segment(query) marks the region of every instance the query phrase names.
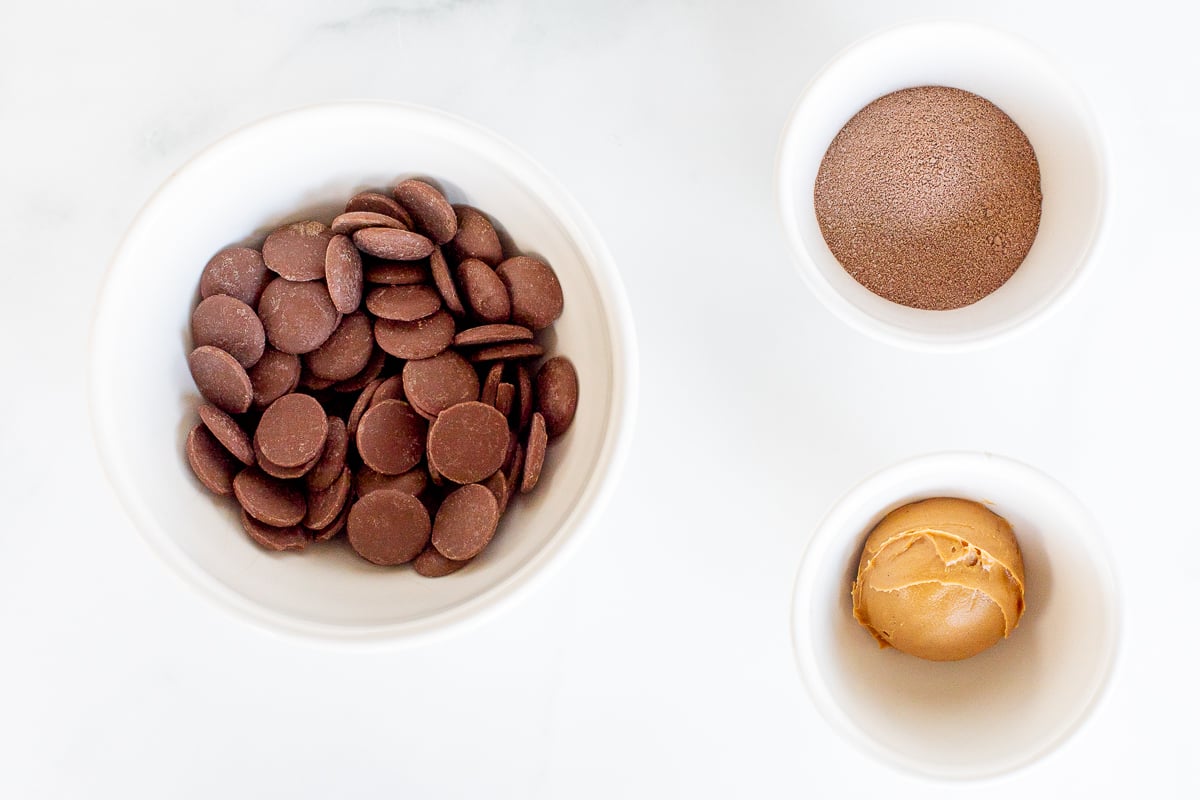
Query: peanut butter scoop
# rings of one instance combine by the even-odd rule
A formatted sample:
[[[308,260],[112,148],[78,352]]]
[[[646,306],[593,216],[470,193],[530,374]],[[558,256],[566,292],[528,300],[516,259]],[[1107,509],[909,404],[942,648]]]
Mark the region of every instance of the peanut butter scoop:
[[[868,535],[852,588],[853,612],[858,622],[869,630],[880,644],[927,660],[948,661],[965,659],[987,649],[1016,629],[1024,609],[1025,572],[1019,547],[1010,523],[977,502],[945,497],[914,502],[890,512]]]

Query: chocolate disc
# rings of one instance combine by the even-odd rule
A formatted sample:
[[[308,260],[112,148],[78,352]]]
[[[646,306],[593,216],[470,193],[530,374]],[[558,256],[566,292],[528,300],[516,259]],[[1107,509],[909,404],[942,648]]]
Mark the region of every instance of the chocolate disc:
[[[255,408],[263,408],[283,395],[293,391],[299,384],[301,373],[301,363],[299,357],[293,354],[284,353],[268,346],[260,359],[248,372],[252,387],[253,396],[252,401]]]
[[[311,540],[311,535],[299,526],[277,527],[263,523],[255,519],[244,510],[241,514],[242,525],[247,534],[257,543],[264,548],[275,551],[298,550],[304,549]]]
[[[507,479],[512,462],[518,455],[518,451],[520,448],[520,439],[517,432],[510,429],[509,440],[507,447],[502,469],[505,473]],[[509,481],[510,487],[515,489],[512,485],[511,479]]]
[[[463,330],[455,335],[453,344],[458,347],[489,345],[514,342],[533,341],[534,335],[531,330],[522,326],[510,324],[486,324]]]
[[[444,477],[456,483],[469,484],[485,479],[502,466],[508,446],[509,434],[506,419],[494,407],[472,400],[452,406],[441,413],[430,429],[428,445],[429,462]]]
[[[387,227],[408,230],[407,226],[395,218],[387,215],[368,211],[356,211],[344,213],[335,218],[331,224],[331,230],[336,234],[349,235],[360,229],[371,227]]]
[[[436,287],[444,302],[447,309],[456,317],[461,317],[465,315],[465,309],[459,295],[458,291],[442,249],[438,247],[430,254],[430,270]]]
[[[227,295],[214,295],[201,301],[191,316],[191,327],[194,345],[198,347],[208,345],[217,347],[233,355],[243,367],[249,368],[255,364],[264,353],[266,342],[264,328],[253,308],[240,300]]]
[[[372,399],[378,388],[384,380],[378,378],[369,382],[361,391],[347,417],[347,427],[349,438],[354,439],[362,416],[369,407]]]
[[[493,406],[507,418],[510,416],[513,406],[515,394],[515,388],[513,384],[504,382],[497,387],[496,397]]]
[[[493,269],[478,259],[471,258],[459,263],[456,275],[468,308],[473,312],[474,316],[486,323],[503,323],[509,319],[511,311],[509,296],[504,283]]]
[[[219,496],[232,494],[232,483],[234,476],[240,467],[228,450],[224,448],[203,424],[198,424],[189,432],[185,445],[185,450],[190,467],[200,482],[210,491]]]
[[[361,372],[367,365],[374,350],[375,342],[371,323],[367,316],[359,311],[344,317],[331,336],[315,350],[304,356],[304,364],[313,375],[333,382],[350,379]]]
[[[403,388],[405,396],[412,405],[427,416],[435,417],[447,408],[462,402],[478,400],[480,388],[478,377],[473,367],[454,351],[446,351],[432,358],[407,361],[402,371]]]
[[[381,258],[396,261],[414,261],[428,257],[435,246],[427,237],[415,232],[391,228],[365,228],[352,233],[352,239],[357,248],[363,252]]]
[[[364,464],[383,474],[398,475],[411,469],[420,461],[424,448],[426,432],[426,423],[406,402],[395,400],[390,400],[368,408],[359,422],[355,436],[356,446]]]
[[[455,325],[452,317],[444,311],[438,311],[430,316],[410,322],[380,319],[375,321],[374,330],[375,340],[383,351],[398,358],[409,359],[431,358],[449,347],[454,337]]]
[[[326,489],[337,479],[346,464],[348,451],[349,437],[346,425],[339,416],[328,415],[328,431],[322,452],[317,462],[306,475],[306,486],[311,491]]]
[[[429,541],[431,526],[429,515],[422,503],[413,496],[394,490],[378,490],[358,499],[350,509],[346,529],[350,544],[359,555],[375,564],[387,566],[405,563],[415,558],[424,548]]]
[[[357,194],[348,201],[345,208],[345,212],[372,212],[388,216],[400,221],[407,228],[411,230],[414,226],[414,222],[410,214],[392,198],[382,193],[368,191]]]
[[[441,297],[432,287],[423,285],[409,285],[407,286],[388,286],[372,289],[367,295],[365,303],[368,310],[377,317],[383,319],[403,321],[413,321],[430,316],[441,308]]]
[[[534,258],[523,256],[518,256],[506,260],[497,267],[496,271],[508,290],[512,308],[512,321],[536,331],[549,326],[561,315],[564,303],[562,289],[556,275],[550,266]]]
[[[328,417],[320,403],[310,395],[299,393],[292,393],[278,399],[265,410],[253,437],[266,460],[282,467],[299,467],[320,457],[324,447],[329,427]]]
[[[461,487],[450,493],[441,503],[432,527],[431,543],[443,555],[453,560],[465,560],[473,557],[483,550],[494,536],[500,516],[497,499],[488,488],[479,484],[470,484]]]
[[[331,387],[333,391],[345,393],[359,391],[381,374],[385,365],[387,353],[376,347],[370,357],[367,364],[359,374],[345,381],[337,382]]]
[[[302,521],[307,510],[303,494],[295,488],[269,476],[256,467],[248,467],[240,472],[233,480],[233,489],[238,501],[246,512],[256,520],[275,527],[286,527],[296,525]]]
[[[482,483],[495,496],[500,514],[504,513],[508,504],[510,493],[506,476],[502,470],[495,473]]]
[[[375,405],[386,400],[406,400],[403,387],[403,379],[401,374],[395,374],[383,380],[374,395],[371,399],[370,404]]]
[[[399,475],[384,475],[364,466],[357,471],[354,477],[354,492],[359,497],[381,489],[393,489],[416,496],[425,491],[429,481],[428,474],[423,468],[417,467]]]
[[[277,277],[267,286],[259,303],[258,312],[271,345],[280,351],[297,355],[311,352],[325,342],[337,327],[340,316],[334,306],[326,285],[322,281],[296,282]]]
[[[524,463],[524,448],[518,443],[513,447],[511,456],[506,457],[505,475],[508,488],[511,493],[518,492],[523,475]]]
[[[425,577],[434,578],[447,576],[463,568],[470,560],[463,560],[457,561],[447,558],[437,551],[433,546],[429,544],[412,562],[415,573]]]
[[[326,251],[325,268],[324,274],[332,302],[336,310],[344,315],[355,311],[361,303],[364,279],[361,256],[351,240],[346,235],[335,235],[330,240]]]
[[[450,244],[459,262],[469,258],[476,258],[494,268],[503,258],[502,247],[495,229],[489,219],[475,208],[464,205],[455,205],[454,209],[457,217],[458,229]]]
[[[307,511],[302,523],[304,527],[314,530],[322,529],[332,524],[345,505],[350,494],[351,486],[351,471],[344,467],[336,480],[329,486],[323,489],[309,491],[307,497]]]
[[[329,388],[336,382],[331,379],[321,378],[314,375],[306,366],[302,365],[301,377],[299,384],[299,388],[310,390],[310,392],[318,392]]]
[[[203,423],[216,440],[238,460],[245,465],[252,465],[256,459],[250,437],[232,417],[214,406],[204,404],[199,407],[198,412]]]
[[[329,228],[321,222],[309,220],[290,224],[277,229],[268,235],[263,245],[262,254],[267,267],[282,277],[292,281],[312,281],[325,277],[325,260],[327,247],[332,234]]]
[[[488,405],[495,406],[497,390],[499,385],[502,381],[504,367],[504,363],[493,363],[484,379],[479,400]]]
[[[540,357],[544,352],[544,348],[539,344],[532,342],[515,342],[483,347],[470,353],[468,359],[473,363],[478,363],[490,361],[513,360]]]
[[[254,448],[257,466],[270,476],[283,480],[290,480],[305,477],[316,465],[321,460],[319,456],[298,467],[284,467],[274,464],[265,458],[255,439]]]
[[[431,185],[420,180],[411,179],[401,182],[393,191],[393,196],[412,216],[418,229],[424,231],[439,245],[451,241],[457,232],[457,218],[453,208],[441,192]]]
[[[340,513],[332,523],[324,528],[312,531],[312,537],[318,541],[327,541],[331,539],[344,529],[349,515],[351,503],[347,502]]]
[[[424,261],[408,262],[381,260],[368,257],[364,262],[364,279],[368,284],[399,285],[410,285],[427,283],[430,279],[430,272]]]
[[[547,360],[538,371],[536,379],[537,410],[544,416],[547,433],[552,438],[561,435],[570,425],[575,415],[578,402],[578,378],[574,366],[567,357],[557,356]]]
[[[527,493],[535,487],[542,471],[548,438],[544,419],[541,413],[535,412],[532,417],[529,433],[525,448],[525,459],[520,488],[521,493]]]
[[[521,432],[527,430],[531,420],[535,402],[533,381],[528,367],[524,364],[517,364],[517,395],[516,399],[518,412],[518,422],[517,431]]]
[[[252,307],[256,307],[263,290],[272,277],[263,260],[261,253],[257,250],[244,247],[229,247],[218,252],[205,266],[200,283],[200,292],[202,299],[217,295],[229,295]]]
[[[447,482],[430,459],[428,458],[429,444],[432,434],[432,425],[430,425],[427,433],[426,444],[426,454],[425,467],[431,483],[436,487],[440,488],[445,486]],[[437,503],[440,503],[441,493],[432,492],[423,498],[432,514],[436,512]]]
[[[232,414],[241,414],[249,409],[253,395],[251,382],[244,368],[233,356],[218,348],[209,345],[195,348],[188,356],[189,369],[197,388],[206,399],[225,412]]]

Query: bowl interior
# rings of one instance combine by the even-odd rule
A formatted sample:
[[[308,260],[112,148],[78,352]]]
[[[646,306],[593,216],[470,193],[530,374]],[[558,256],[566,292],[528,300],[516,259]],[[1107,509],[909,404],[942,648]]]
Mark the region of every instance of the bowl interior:
[[[578,532],[603,489],[627,419],[627,369],[632,360],[617,279],[601,243],[574,206],[532,163],[501,141],[463,121],[431,111],[394,105],[365,103],[325,106],[283,114],[239,131],[203,153],[174,176],[145,207],[116,256],[98,309],[93,335],[91,399],[97,440],[108,472],[140,529],[162,554],[213,595],[261,621],[305,633],[353,638],[426,631],[470,614],[513,589]],[[386,188],[412,174],[434,180],[453,202],[468,202],[493,215],[520,250],[543,257],[558,271],[565,297],[565,312],[547,340],[551,351],[568,355],[578,368],[581,396],[572,430],[551,446],[539,490],[515,501],[494,541],[478,560],[449,578],[426,580],[409,570],[374,567],[343,546],[316,547],[302,555],[265,552],[242,533],[232,502],[211,497],[192,476],[182,451],[200,399],[187,370],[188,328],[201,270],[212,253],[229,244],[260,239],[280,223],[306,218],[331,219],[353,193],[366,188]]]
[[[822,524],[805,555],[797,583],[794,613],[795,646],[802,674],[820,709],[840,728],[868,750],[890,762],[925,774],[956,778],[991,775],[1020,766],[1049,751],[1083,720],[1105,683],[1113,662],[1119,625],[1117,589],[1106,544],[1093,519],[1062,486],[1036,470],[1004,458],[980,454],[943,454],[906,462],[870,478],[840,501]],[[880,647],[853,618],[850,589],[866,534],[886,513],[905,503],[934,496],[952,496],[983,502],[1014,525],[1026,566],[1026,612],[1013,635],[975,657],[957,662],[933,663]]]
[[[1102,146],[1091,115],[1079,94],[1052,63],[1029,45],[995,31],[964,23],[936,22],[906,26],[877,35],[849,48],[812,81],[799,102],[781,140],[777,188],[783,225],[808,283],[834,312],[863,331],[900,344],[950,348],[979,344],[1014,329],[1048,309],[1074,281],[1091,248],[1103,216],[1106,189]],[[814,211],[813,190],[819,165],[832,139],[854,114],[874,99],[897,90],[922,85],[945,85],[977,93],[1003,109],[1028,136],[1040,163],[1044,205],[1039,232],[1025,262],[1004,286],[975,304],[951,311],[923,311],[892,303],[862,287],[841,267],[823,239]]]

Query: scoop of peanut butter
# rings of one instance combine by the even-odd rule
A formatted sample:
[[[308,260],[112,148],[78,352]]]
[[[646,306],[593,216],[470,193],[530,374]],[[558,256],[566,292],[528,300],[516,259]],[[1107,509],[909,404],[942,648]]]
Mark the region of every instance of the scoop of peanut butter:
[[[917,657],[938,661],[960,660],[978,654],[1014,631],[1024,610],[1024,569],[1020,550],[1009,522],[977,502],[954,498],[932,498],[903,506],[889,513],[869,534],[861,556],[852,591],[854,617],[885,647],[890,646]]]

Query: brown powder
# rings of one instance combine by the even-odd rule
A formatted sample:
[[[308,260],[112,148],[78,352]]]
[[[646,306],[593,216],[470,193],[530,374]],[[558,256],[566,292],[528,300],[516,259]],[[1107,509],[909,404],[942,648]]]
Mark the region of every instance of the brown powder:
[[[894,302],[919,309],[944,310],[970,305],[999,288],[1012,276],[1027,255],[1039,227],[1042,200],[1038,162],[1027,137],[1004,112],[980,96],[950,87],[926,86],[897,91],[877,99],[857,113],[835,137],[821,162],[813,194],[819,227],[833,254],[852,277],[876,294]]]

